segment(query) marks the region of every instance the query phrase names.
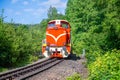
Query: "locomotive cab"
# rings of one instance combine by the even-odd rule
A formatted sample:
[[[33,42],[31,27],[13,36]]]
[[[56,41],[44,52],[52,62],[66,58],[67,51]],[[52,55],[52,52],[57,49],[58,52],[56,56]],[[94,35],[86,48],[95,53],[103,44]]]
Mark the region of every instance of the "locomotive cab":
[[[42,52],[45,57],[55,57],[64,58],[69,56],[71,51],[70,38],[70,24],[65,20],[53,20],[49,22],[46,30],[46,38],[47,39],[43,40],[42,44],[43,42],[42,48]]]

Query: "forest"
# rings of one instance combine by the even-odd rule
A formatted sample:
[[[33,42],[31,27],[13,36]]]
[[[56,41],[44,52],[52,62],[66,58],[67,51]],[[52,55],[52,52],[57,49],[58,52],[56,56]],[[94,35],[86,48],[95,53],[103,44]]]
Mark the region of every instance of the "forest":
[[[88,80],[119,80],[120,76],[120,14],[120,0],[72,0],[68,0],[66,9],[65,11],[65,15],[58,13],[56,8],[51,6],[50,7],[47,14],[48,14],[48,18],[47,19],[43,19],[39,24],[30,25],[22,24],[17,24],[12,22],[10,23],[5,23],[4,21],[4,17],[3,15],[5,10],[4,9],[1,11],[0,22],[0,71],[4,71],[10,68],[22,66],[37,60],[42,57],[41,56],[41,43],[43,38],[44,40],[45,36],[45,31],[48,21],[55,19],[64,19],[71,23],[72,39],[71,38],[72,43],[72,50],[74,54],[78,55],[82,54],[82,50],[85,49],[86,53],[86,57],[87,61],[86,65],[89,71],[89,73]],[[79,79],[74,79],[77,80],[81,80]]]

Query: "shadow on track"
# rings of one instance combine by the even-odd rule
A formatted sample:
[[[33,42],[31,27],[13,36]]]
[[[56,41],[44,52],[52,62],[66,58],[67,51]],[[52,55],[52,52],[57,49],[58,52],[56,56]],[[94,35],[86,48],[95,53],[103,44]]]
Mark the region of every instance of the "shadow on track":
[[[75,61],[80,59],[80,56],[76,56],[78,55],[71,53],[73,54],[70,54],[68,58],[65,59],[68,60],[75,60]]]

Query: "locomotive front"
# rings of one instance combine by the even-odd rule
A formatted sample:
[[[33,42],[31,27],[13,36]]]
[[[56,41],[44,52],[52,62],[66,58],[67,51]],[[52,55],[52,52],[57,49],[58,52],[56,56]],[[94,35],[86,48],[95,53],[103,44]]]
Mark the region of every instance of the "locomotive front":
[[[46,40],[45,38],[42,42],[42,52],[45,57],[53,57],[64,58],[69,56],[71,52],[70,36],[70,27],[69,23],[65,20],[53,20],[49,22],[46,30]]]

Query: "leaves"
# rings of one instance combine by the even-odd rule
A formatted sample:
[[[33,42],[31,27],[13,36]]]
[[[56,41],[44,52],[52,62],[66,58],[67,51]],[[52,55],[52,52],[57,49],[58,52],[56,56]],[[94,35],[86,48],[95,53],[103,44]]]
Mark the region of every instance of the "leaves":
[[[115,80],[113,79],[118,80],[120,76],[119,72],[120,74],[120,61],[119,63],[120,59],[120,51],[114,50],[111,52],[110,51],[105,53],[106,54],[102,56],[97,58],[97,60],[93,63],[89,65],[90,75],[89,76],[89,80],[97,80],[97,79],[101,80],[105,79],[105,80],[109,79],[110,80]]]
[[[64,15],[61,13],[59,13],[55,7],[50,6],[47,14],[48,14],[48,18],[49,20],[60,19],[64,19]]]
[[[1,23],[0,28],[0,62],[1,60],[0,66],[5,67],[10,67],[17,66],[28,63],[29,61],[33,61],[30,59],[35,59],[36,61],[36,58],[40,57],[38,55],[40,54],[34,54],[37,53],[41,51],[40,45],[43,38],[41,37],[43,36],[39,29],[38,28],[40,27],[34,27],[36,28],[30,27],[29,28],[25,25],[14,26],[13,24],[5,23]],[[37,56],[39,57],[34,58],[31,58],[31,56]]]
[[[105,80],[109,79],[111,80],[115,79],[115,80],[119,79],[120,75],[119,76],[120,71],[117,71],[119,63],[119,62],[115,60],[118,60],[120,55],[116,55],[119,54],[119,50],[117,53],[116,51],[120,49],[120,14],[120,5],[119,7],[120,1],[118,0],[97,0],[99,1],[91,0],[68,0],[66,11],[66,19],[70,22],[72,30],[72,45],[73,53],[80,54],[82,53],[82,49],[84,49],[86,50],[86,54],[88,66],[90,65],[90,67],[88,67],[90,70],[89,80]],[[114,52],[110,52],[111,50],[115,50],[113,49],[118,49]]]
[[[80,74],[76,73],[75,74],[71,76],[66,78],[66,80],[81,80],[81,78]]]

